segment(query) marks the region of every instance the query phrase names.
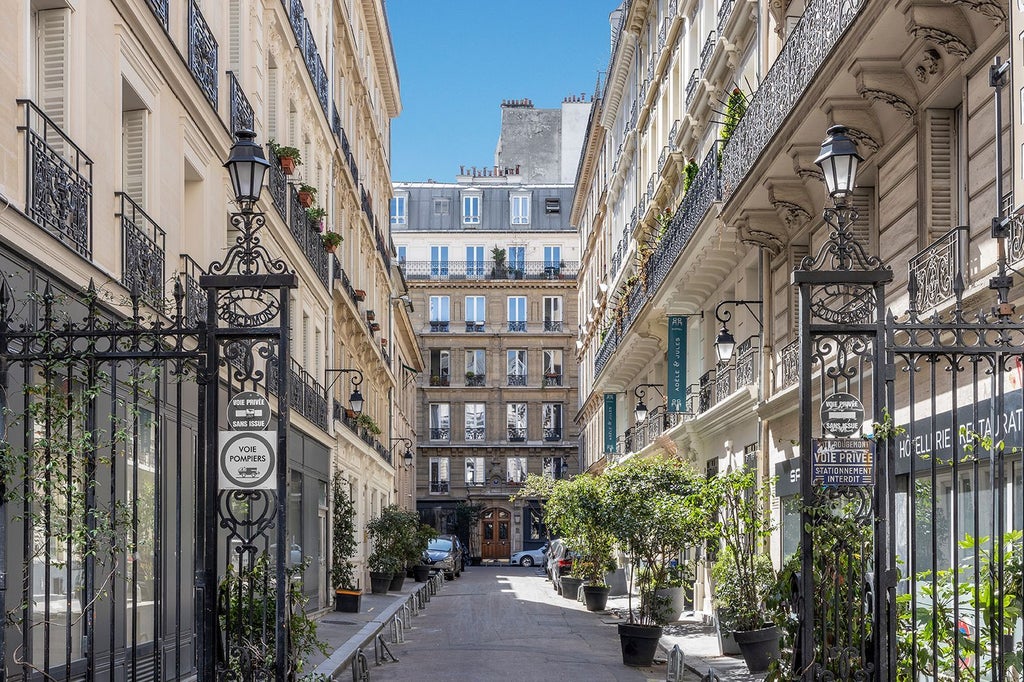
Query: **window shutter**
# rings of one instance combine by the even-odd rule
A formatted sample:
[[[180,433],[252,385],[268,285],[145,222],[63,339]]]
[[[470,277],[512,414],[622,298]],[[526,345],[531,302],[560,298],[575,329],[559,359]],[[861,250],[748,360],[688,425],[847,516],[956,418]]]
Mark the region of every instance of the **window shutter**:
[[[146,110],[142,109],[122,112],[122,191],[141,207],[145,207],[145,152],[146,142],[145,138]]]
[[[241,0],[230,0],[229,5],[229,64],[228,69],[232,71],[239,80],[241,80],[240,72],[241,70],[241,43],[242,23]]]
[[[268,138],[276,138],[278,135],[278,92],[279,88],[278,81],[278,69],[272,66],[268,71],[267,119],[268,133]]]
[[[63,131],[65,127],[66,117],[68,74],[68,54],[70,10],[65,8],[42,10],[37,12],[37,85],[38,105]]]
[[[928,212],[927,216],[929,233],[933,239],[949,231],[954,225],[954,198],[956,191],[955,171],[956,165],[956,147],[954,119],[954,111],[945,109],[928,109],[926,123],[927,144],[925,150],[927,156],[924,166],[928,175]]]

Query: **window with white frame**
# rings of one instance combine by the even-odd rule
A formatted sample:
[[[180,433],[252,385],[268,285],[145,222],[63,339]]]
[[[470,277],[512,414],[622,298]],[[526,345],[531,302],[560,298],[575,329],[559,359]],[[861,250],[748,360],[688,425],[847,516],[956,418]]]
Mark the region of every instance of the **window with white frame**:
[[[465,441],[481,441],[485,440],[485,403],[465,403]]]
[[[543,360],[543,369],[544,375],[543,386],[563,386],[563,380],[562,349],[545,349],[542,354]]]
[[[530,204],[531,198],[529,194],[513,194],[510,198],[510,220],[512,225],[526,225],[530,223]]]
[[[440,245],[433,245],[430,247],[431,259],[431,276],[444,278],[449,276],[449,251],[448,246]]]
[[[429,405],[430,435],[430,440],[450,440],[450,405],[447,403],[432,403]]]
[[[525,246],[517,245],[512,245],[508,247],[507,254],[508,267],[513,271],[523,271],[525,267]]]
[[[465,367],[468,379],[470,375],[482,377],[486,375],[486,351],[483,349],[472,349],[466,351],[466,360]]]
[[[525,442],[527,435],[527,407],[526,403],[507,403],[507,437],[510,442]]]
[[[511,296],[507,298],[508,320],[508,330],[511,332],[527,332],[527,318],[526,314],[527,300],[525,296]]]
[[[544,296],[543,301],[544,331],[562,332],[562,296]]]
[[[449,493],[450,483],[449,457],[431,457],[429,460],[429,494],[445,494]]]
[[[485,331],[486,314],[486,300],[484,296],[467,296],[465,299],[465,320],[467,332],[481,332]]]
[[[448,296],[431,296],[429,300],[430,330],[433,332],[448,332],[450,319],[450,300]]]
[[[465,482],[467,486],[481,486],[486,484],[486,480],[485,457],[467,457],[464,464],[465,478]]]
[[[480,200],[481,198],[479,194],[468,194],[462,196],[463,209],[462,216],[464,224],[480,224]]]
[[[509,386],[526,386],[527,382],[527,351],[524,349],[507,350],[507,377]]]
[[[484,254],[484,247],[481,245],[466,246],[466,273],[467,277],[479,277],[485,275]]]
[[[542,407],[542,427],[545,441],[553,442],[562,440],[562,404],[558,403],[545,403]]]
[[[403,195],[396,195],[390,199],[390,221],[392,225],[405,225],[407,222],[407,197]]]
[[[521,484],[525,482],[527,474],[527,458],[523,456],[513,456],[507,458],[507,482],[510,484]]]
[[[399,265],[405,265],[407,256],[407,246],[403,245],[396,245],[397,255],[397,261]]]
[[[565,457],[544,457],[542,464],[542,475],[546,478],[554,480],[562,479],[565,475],[566,471],[566,461]]]
[[[559,267],[561,263],[561,247],[557,245],[549,245],[543,247],[545,269],[546,268],[550,269]]]

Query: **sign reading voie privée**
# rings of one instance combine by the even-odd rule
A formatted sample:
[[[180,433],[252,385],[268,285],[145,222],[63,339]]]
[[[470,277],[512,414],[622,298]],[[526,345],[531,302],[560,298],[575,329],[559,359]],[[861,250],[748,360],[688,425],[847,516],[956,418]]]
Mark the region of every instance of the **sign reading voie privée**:
[[[271,420],[271,407],[266,397],[252,391],[246,391],[235,394],[229,401],[226,410],[226,414],[229,430],[234,431],[263,431],[269,427]]]
[[[837,437],[845,437],[853,435],[860,429],[864,418],[864,405],[855,395],[843,392],[837,392],[823,399],[820,412],[823,430],[827,433]]]
[[[277,431],[222,431],[218,433],[219,489],[268,490],[276,490],[277,442]]]
[[[815,485],[828,486],[871,486],[874,482],[874,461],[871,441],[861,438],[848,439],[836,438],[821,438],[814,441],[812,460],[812,480]]]

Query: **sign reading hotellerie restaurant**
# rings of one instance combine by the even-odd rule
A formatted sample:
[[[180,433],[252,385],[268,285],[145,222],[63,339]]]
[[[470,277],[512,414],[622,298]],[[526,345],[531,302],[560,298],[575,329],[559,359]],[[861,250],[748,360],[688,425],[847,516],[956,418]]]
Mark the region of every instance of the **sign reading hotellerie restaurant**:
[[[686,360],[687,316],[668,316],[667,383],[667,403],[669,412],[686,412]]]
[[[604,453],[612,453],[616,452],[616,443],[617,439],[616,424],[616,393],[606,393],[604,396]]]

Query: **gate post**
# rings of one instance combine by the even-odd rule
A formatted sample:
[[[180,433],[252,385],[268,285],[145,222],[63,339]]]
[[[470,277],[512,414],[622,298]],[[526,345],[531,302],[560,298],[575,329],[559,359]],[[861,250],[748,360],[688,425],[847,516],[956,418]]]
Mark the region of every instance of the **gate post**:
[[[859,671],[868,679],[888,682],[896,671],[889,664],[889,590],[878,590],[880,576],[891,577],[892,559],[888,510],[887,464],[864,438],[849,438],[862,430],[859,421],[843,425],[825,424],[819,414],[822,400],[832,396],[861,407],[861,419],[870,416],[873,424],[883,422],[885,378],[890,365],[885,354],[884,285],[892,280],[892,271],[877,257],[868,255],[851,230],[859,215],[849,199],[853,193],[857,163],[862,160],[844,126],[831,126],[816,163],[821,167],[834,206],[824,209],[823,219],[833,229],[817,254],[805,257],[792,276],[792,283],[799,288],[799,419],[801,514],[800,548],[799,631],[794,647],[794,671],[805,682],[819,679],[822,672],[842,668],[848,676]],[[847,558],[845,582],[819,585],[815,570],[815,527],[831,519],[831,513],[815,513],[827,504],[874,526],[872,560]],[[844,638],[828,630],[829,622],[815,610],[816,598],[824,598],[830,586],[837,614],[847,609],[849,630]],[[813,466],[816,450],[848,451],[859,463],[858,476],[842,476],[840,467]],[[864,614],[865,591],[872,588],[871,611]],[[826,430],[835,438],[821,438]],[[815,486],[816,478],[828,488]]]

